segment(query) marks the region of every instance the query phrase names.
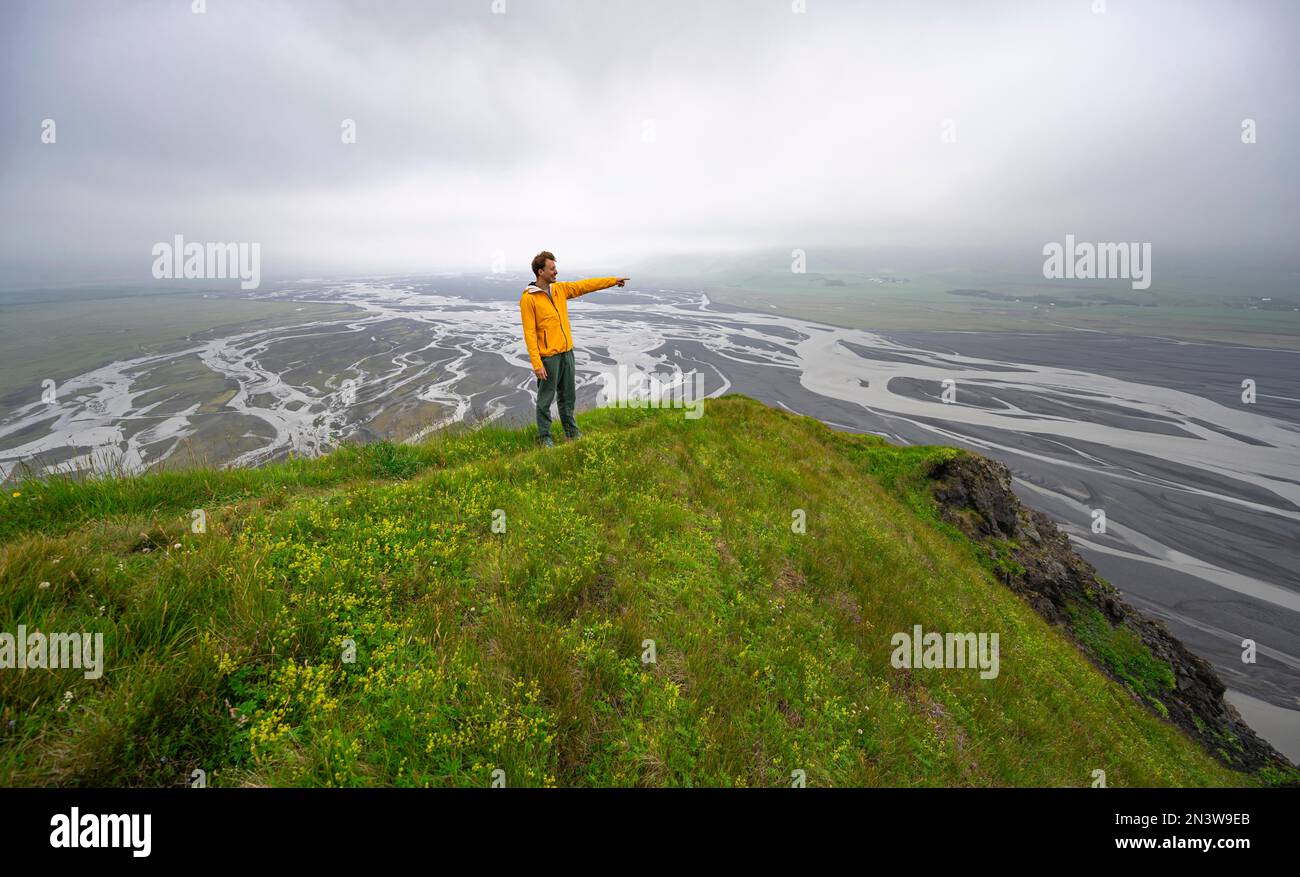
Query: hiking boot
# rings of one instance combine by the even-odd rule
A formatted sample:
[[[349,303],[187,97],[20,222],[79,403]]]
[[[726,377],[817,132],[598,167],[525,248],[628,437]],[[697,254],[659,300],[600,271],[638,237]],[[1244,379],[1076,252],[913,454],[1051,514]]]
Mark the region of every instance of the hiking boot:
[[[552,438],[550,435],[541,437],[539,443],[541,447],[546,448],[553,448],[555,445]]]
[[[567,441],[571,442],[576,441],[582,437],[582,433],[579,431],[577,431],[571,435],[566,436]]]

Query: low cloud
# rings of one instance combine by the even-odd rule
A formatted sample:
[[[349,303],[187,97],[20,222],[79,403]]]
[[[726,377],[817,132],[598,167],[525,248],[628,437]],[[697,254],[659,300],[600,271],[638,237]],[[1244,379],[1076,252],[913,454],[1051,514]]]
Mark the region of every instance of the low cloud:
[[[1082,239],[1155,241],[1170,248],[1222,252],[1288,250],[1296,235],[1296,6],[1287,3],[1113,2],[1099,15],[1085,2],[925,2],[889,5],[810,0],[803,15],[784,2],[579,2],[508,0],[503,16],[486,0],[457,4],[209,1],[201,16],[186,2],[95,3],[19,0],[0,9],[3,230],[0,259],[10,271],[83,277],[148,276],[152,243],[171,239],[260,241],[267,274],[489,269],[497,251],[522,270],[542,246],[587,265],[652,251],[841,245],[1016,248],[1035,260],[1043,243],[1073,232]],[[41,121],[57,122],[57,144],[40,143]],[[1255,118],[1258,142],[1242,144],[1239,126]],[[343,120],[355,121],[356,144],[340,142]]]

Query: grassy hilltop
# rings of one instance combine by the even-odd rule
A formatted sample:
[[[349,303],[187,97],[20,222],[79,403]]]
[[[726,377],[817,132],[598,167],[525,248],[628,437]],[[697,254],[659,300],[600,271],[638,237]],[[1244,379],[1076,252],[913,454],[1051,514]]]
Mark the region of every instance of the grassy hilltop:
[[[107,656],[102,679],[87,680],[79,670],[0,670],[0,785],[178,785],[200,767],[211,785],[489,785],[498,767],[509,785],[789,786],[793,770],[804,770],[808,786],[905,785],[1089,786],[1099,768],[1110,785],[1251,785],[1277,781],[1275,774],[1232,771],[1095,666],[1076,645],[1001,582],[998,562],[939,516],[926,475],[956,449],[893,446],[873,437],[844,434],[738,395],[708,401],[704,418],[687,421],[680,410],[597,410],[581,414],[582,441],[538,451],[529,432],[488,427],[440,434],[419,445],[373,444],[253,470],[164,472],[133,478],[29,481],[0,498],[0,630],[103,631]],[[890,637],[917,624],[929,631],[1000,633],[1000,673],[988,680],[973,669],[894,669]],[[1167,683],[1147,655],[1127,656],[1158,685]],[[203,509],[207,532],[191,532],[193,509]],[[806,534],[791,528],[795,509],[806,512]]]

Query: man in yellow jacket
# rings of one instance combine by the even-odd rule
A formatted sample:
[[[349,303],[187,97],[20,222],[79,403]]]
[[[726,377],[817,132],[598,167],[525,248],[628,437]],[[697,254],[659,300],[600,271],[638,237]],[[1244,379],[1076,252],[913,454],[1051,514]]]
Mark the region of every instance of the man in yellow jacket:
[[[544,250],[533,259],[532,266],[536,280],[525,289],[519,302],[525,341],[533,370],[538,380],[536,412],[539,440],[544,447],[552,447],[550,407],[558,392],[559,415],[567,438],[572,441],[580,437],[574,414],[575,400],[575,372],[572,335],[567,313],[567,299],[614,286],[622,287],[629,278],[608,277],[558,283],[554,254]]]

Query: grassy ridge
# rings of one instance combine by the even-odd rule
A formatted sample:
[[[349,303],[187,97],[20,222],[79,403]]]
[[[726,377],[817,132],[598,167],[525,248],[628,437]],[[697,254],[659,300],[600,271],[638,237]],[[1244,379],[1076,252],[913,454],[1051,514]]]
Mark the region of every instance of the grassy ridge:
[[[936,521],[920,475],[946,448],[897,448],[732,396],[709,401],[704,418],[690,422],[678,411],[597,410],[580,415],[584,440],[546,452],[533,450],[528,432],[488,429],[437,437],[418,447],[376,445],[247,472],[174,473],[87,483],[29,483],[0,503],[0,630],[103,631],[109,658],[103,679],[85,680],[78,671],[0,671],[0,784],[177,784],[201,767],[212,785],[488,785],[499,768],[508,785],[790,785],[792,771],[805,770],[808,785],[1088,785],[1099,768],[1112,786],[1252,784],[1141,707],[992,577],[963,537]],[[890,666],[890,636],[918,624],[927,630],[999,632],[1002,672],[986,681],[974,670],[896,670]],[[191,534],[189,511],[206,512],[207,533]],[[806,534],[790,527],[796,509],[806,513]]]

